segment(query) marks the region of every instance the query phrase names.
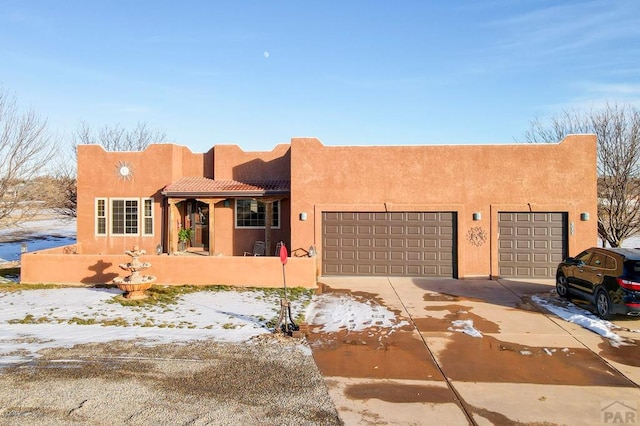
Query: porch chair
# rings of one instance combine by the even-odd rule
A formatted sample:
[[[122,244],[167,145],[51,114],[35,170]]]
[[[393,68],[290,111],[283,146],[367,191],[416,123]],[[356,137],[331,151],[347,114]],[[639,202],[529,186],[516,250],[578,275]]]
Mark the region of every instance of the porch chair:
[[[253,251],[251,252],[244,252],[244,256],[252,255],[253,256],[264,256],[266,247],[265,242],[261,241],[256,241],[254,244]]]
[[[285,244],[281,241],[276,244],[276,246],[275,251],[273,255],[276,256],[280,256],[280,253],[281,247]]]

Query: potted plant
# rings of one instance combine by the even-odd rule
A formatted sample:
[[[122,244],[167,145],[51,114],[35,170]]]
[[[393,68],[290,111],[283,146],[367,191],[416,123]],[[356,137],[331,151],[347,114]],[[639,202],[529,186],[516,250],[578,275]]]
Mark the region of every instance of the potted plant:
[[[190,242],[192,238],[193,232],[191,228],[182,228],[178,233],[178,237],[180,245],[179,249],[182,251],[186,250],[186,247],[189,246]]]

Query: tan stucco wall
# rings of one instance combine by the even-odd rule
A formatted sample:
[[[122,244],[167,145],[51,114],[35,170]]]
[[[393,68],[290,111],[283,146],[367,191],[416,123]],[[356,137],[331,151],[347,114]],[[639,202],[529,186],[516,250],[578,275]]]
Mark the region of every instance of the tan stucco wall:
[[[279,144],[272,151],[256,152],[246,152],[236,145],[217,145],[213,148],[214,152],[214,175],[216,180],[236,180],[240,181],[263,180],[290,180],[290,157],[289,153],[290,145],[286,144]]]
[[[78,145],[78,191],[77,236],[87,253],[101,253],[108,254],[122,253],[136,244],[149,252],[155,252],[155,247],[161,243],[162,211],[160,191],[168,184],[184,176],[203,176],[205,169],[205,154],[194,154],[187,147],[170,144],[152,144],[143,152],[108,152],[98,145]],[[95,236],[94,205],[96,197],[154,197],[154,236]],[[131,179],[126,179],[118,174],[118,165],[125,161],[132,171]]]
[[[432,146],[369,146],[327,147],[315,138],[294,138],[291,142],[291,181],[292,249],[306,249],[313,244],[322,252],[322,211],[455,211],[458,217],[458,277],[497,276],[497,212],[502,211],[555,211],[566,212],[575,232],[568,237],[568,250],[571,255],[597,242],[596,139],[594,135],[571,135],[559,144],[470,145]],[[481,226],[490,237],[486,244],[476,247],[466,240],[469,228]],[[587,211],[592,219],[581,223],[579,214]],[[472,221],[472,212],[481,212],[481,221]],[[307,212],[307,221],[298,219],[301,212]]]
[[[220,257],[152,255],[141,256],[141,261],[151,263],[151,267],[142,274],[157,276],[156,285],[227,285],[261,287],[283,287],[283,267],[279,257]],[[21,282],[27,284],[47,283],[72,284],[110,284],[115,277],[127,277],[129,273],[119,268],[118,264],[130,262],[130,257],[123,255],[71,254],[65,248],[57,248],[22,255],[21,260],[22,265]],[[287,285],[291,287],[303,287],[312,288],[317,286],[313,258],[293,258],[288,260],[285,268]]]

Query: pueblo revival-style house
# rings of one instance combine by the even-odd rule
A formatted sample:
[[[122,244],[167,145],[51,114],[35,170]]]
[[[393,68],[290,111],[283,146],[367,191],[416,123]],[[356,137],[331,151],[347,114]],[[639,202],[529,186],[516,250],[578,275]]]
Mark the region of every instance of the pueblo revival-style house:
[[[107,152],[99,145],[78,146],[77,245],[23,255],[22,282],[108,282],[122,273],[117,266],[134,245],[147,251],[143,261],[148,261],[158,284],[282,285],[282,265],[278,256],[280,243],[288,249],[287,276],[290,285],[314,286],[318,276],[403,276],[469,278],[476,277],[551,278],[560,259],[597,243],[596,140],[594,135],[572,135],[556,144],[397,146],[326,146],[314,138],[296,138],[267,152],[246,152],[234,145],[217,145],[205,153],[193,153],[186,147],[173,144],[152,144],[141,152]]]

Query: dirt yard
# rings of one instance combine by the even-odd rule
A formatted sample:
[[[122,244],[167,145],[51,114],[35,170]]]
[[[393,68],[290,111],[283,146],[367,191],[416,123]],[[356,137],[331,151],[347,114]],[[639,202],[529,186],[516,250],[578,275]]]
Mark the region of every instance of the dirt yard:
[[[178,424],[201,425],[205,424],[228,425],[234,424],[291,425],[337,425],[341,423],[308,347],[300,340],[271,335],[263,335],[247,343],[237,344],[206,342],[150,346],[143,346],[134,342],[83,345],[68,349],[49,349],[41,352],[42,356],[31,363],[0,368],[0,425],[47,425]]]

